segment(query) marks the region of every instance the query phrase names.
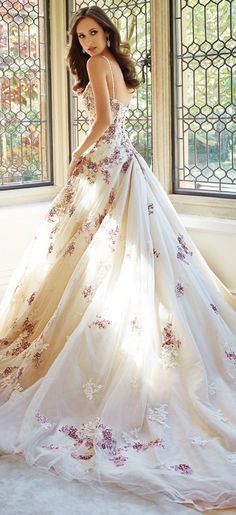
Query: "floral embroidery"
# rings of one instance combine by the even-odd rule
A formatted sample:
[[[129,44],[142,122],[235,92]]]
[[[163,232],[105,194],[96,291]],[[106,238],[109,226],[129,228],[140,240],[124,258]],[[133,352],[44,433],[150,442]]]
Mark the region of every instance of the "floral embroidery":
[[[89,400],[93,400],[93,398],[94,394],[98,392],[99,390],[103,388],[103,385],[98,385],[94,383],[93,382],[91,377],[88,382],[89,383],[84,383],[82,387],[84,392],[84,393]]]
[[[126,433],[123,433],[125,441],[125,445],[119,447],[117,441],[113,436],[112,428],[102,423],[98,417],[93,421],[91,421],[87,424],[83,424],[78,428],[74,426],[63,425],[57,430],[72,439],[74,448],[70,456],[78,460],[88,460],[92,458],[94,454],[94,448],[96,447],[102,450],[107,455],[108,459],[114,463],[116,467],[124,466],[128,459],[125,455],[129,449],[138,452],[143,452],[151,448],[166,448],[163,439],[157,438],[153,440],[142,442],[136,439],[138,429],[136,428],[132,431],[134,438],[129,439]],[[46,417],[37,412],[36,417],[37,421],[46,429],[50,429],[56,425],[52,423]],[[87,452],[83,454],[75,449],[75,447],[79,447],[84,446],[87,450]],[[49,443],[44,447],[57,450],[57,448],[53,443]]]
[[[204,447],[209,441],[210,440],[205,440],[198,436],[193,436],[195,437],[190,437],[191,443],[194,445]]]
[[[55,444],[50,443],[52,444],[42,445],[42,448],[46,448],[52,450],[59,450],[59,447],[54,445]]]
[[[117,239],[118,234],[119,232],[119,228],[118,224],[113,228],[108,229],[108,238],[110,245],[110,249],[111,247],[112,251],[115,251],[115,247]]]
[[[181,297],[184,293],[184,289],[183,285],[179,282],[178,281],[175,287],[176,298],[177,297]]]
[[[55,423],[53,423],[44,415],[42,415],[38,410],[35,414],[36,420],[46,429],[44,430],[50,429],[55,427]]]
[[[48,214],[48,221],[53,223],[55,215],[64,214],[65,214],[68,208],[68,204],[72,202],[74,194],[74,191],[72,186],[70,182],[68,182],[66,186],[63,188],[62,193],[58,196],[56,197],[57,201],[54,206],[52,206]]]
[[[33,355],[32,360],[32,362],[35,367],[38,368],[42,362],[41,355],[43,353],[37,352]]]
[[[100,226],[107,213],[107,212],[106,208],[100,215],[100,212],[95,220],[94,225],[95,223],[95,227],[96,227]]]
[[[11,374],[13,374],[11,373],[19,367],[15,366],[8,366],[10,367],[6,367],[3,371],[3,372],[0,373],[0,379],[6,378],[7,377]]]
[[[149,203],[148,206],[148,212],[149,214],[153,214],[154,212],[154,207],[153,203]]]
[[[177,258],[186,263],[187,264],[189,264],[187,260],[186,262],[186,257],[187,255],[192,256],[192,251],[189,251],[189,250],[182,234],[179,234],[177,238],[179,245],[177,245]]]
[[[229,457],[228,455],[228,461],[234,465],[236,465],[236,452],[232,453]]]
[[[141,332],[141,325],[138,321],[138,319],[136,316],[133,320],[132,319],[130,323],[131,327],[131,330],[139,333]]]
[[[53,239],[53,237],[57,231],[59,227],[57,224],[56,226],[53,226],[55,227],[51,230],[49,238],[52,239]]]
[[[68,246],[67,246],[63,255],[66,256],[68,253],[68,255],[72,255],[75,249],[75,242],[73,241],[71,242],[70,242]]]
[[[168,323],[164,328],[162,333],[163,335],[163,339],[161,353],[161,359],[164,365],[165,366],[170,367],[174,367],[178,364],[177,363],[178,350],[181,344],[180,340],[177,339],[174,334],[173,330],[172,323]]]
[[[229,422],[229,420],[225,417],[224,416],[221,410],[215,410],[214,414],[216,418],[220,421],[224,422],[225,423]]]
[[[153,253],[156,258],[158,258],[160,256],[160,252],[158,252],[154,247],[153,249]]]
[[[217,314],[218,314],[218,310],[216,306],[212,303],[210,305],[213,311]]]
[[[109,460],[114,462],[114,463],[117,467],[122,466],[123,466],[128,459],[127,457],[121,456],[117,456],[116,458],[116,456],[112,458]]]
[[[35,328],[39,322],[39,320],[35,320],[34,322],[30,322],[29,318],[27,317],[24,322],[23,325],[23,330],[27,332],[28,335],[33,334]]]
[[[108,319],[102,318],[102,316],[97,314],[96,317],[98,319],[87,326],[90,328],[93,326],[97,326],[100,329],[104,329],[111,325],[111,321]]]
[[[36,292],[33,292],[29,298],[30,299],[27,299],[28,304],[31,305],[35,298]]]
[[[225,353],[228,359],[233,362],[234,365],[236,365],[236,353],[232,351],[225,350]]]
[[[53,244],[51,243],[48,249],[48,254],[52,253],[53,249]]]
[[[126,173],[130,165],[132,158],[131,159],[129,158],[128,160],[123,163],[125,164],[123,164],[121,169],[121,173]]]
[[[150,448],[158,447],[165,448],[164,441],[161,439],[155,439],[145,443],[137,442],[132,445],[132,448],[138,451],[142,451],[146,450]]]
[[[0,345],[3,346],[8,346],[11,342],[9,339],[5,338],[1,338],[0,341]]]
[[[132,444],[136,442],[134,441],[137,441],[139,435],[137,434],[141,431],[140,430],[139,428],[135,428],[128,432],[122,432],[121,437],[122,435],[122,438],[125,442],[127,444]]]
[[[215,395],[216,391],[216,387],[215,383],[211,383],[208,385],[208,389],[209,395]]]
[[[69,217],[71,217],[75,210],[75,205],[73,204],[70,208],[68,213],[69,215]]]
[[[12,349],[7,351],[6,355],[16,356],[20,354],[21,352],[25,350],[30,346],[30,342],[28,340],[28,336],[24,336],[26,337],[22,337],[22,339],[20,343],[15,347]]]
[[[173,465],[167,468],[172,469],[181,473],[182,474],[191,474],[193,472],[190,466],[186,464],[175,464],[177,465]]]
[[[112,206],[114,203],[115,197],[115,193],[114,189],[112,189],[109,195],[109,198],[108,203]]]
[[[83,296],[86,300],[88,302],[90,302],[94,294],[94,290],[91,285],[89,286],[84,288],[82,292]]]
[[[164,428],[168,428],[169,427],[166,421],[168,414],[168,406],[167,404],[163,404],[158,407],[153,408],[149,408],[147,414],[148,419],[153,422],[157,422],[162,425],[163,425]]]

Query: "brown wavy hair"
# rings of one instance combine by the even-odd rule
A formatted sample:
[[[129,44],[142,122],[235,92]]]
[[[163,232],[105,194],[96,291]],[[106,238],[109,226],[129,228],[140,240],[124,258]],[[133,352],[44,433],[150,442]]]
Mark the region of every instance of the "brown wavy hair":
[[[140,83],[136,76],[135,65],[130,55],[130,46],[128,42],[121,42],[121,38],[118,30],[114,24],[110,20],[104,11],[99,7],[93,4],[92,6],[80,8],[72,17],[70,22],[69,33],[71,40],[67,56],[67,63],[72,74],[76,76],[77,80],[72,89],[77,93],[82,93],[89,81],[86,64],[90,56],[87,54],[82,52],[82,47],[79,42],[76,30],[78,22],[83,19],[89,17],[93,19],[109,34],[110,44],[109,49],[119,64],[123,74],[125,82],[128,88],[136,89]]]

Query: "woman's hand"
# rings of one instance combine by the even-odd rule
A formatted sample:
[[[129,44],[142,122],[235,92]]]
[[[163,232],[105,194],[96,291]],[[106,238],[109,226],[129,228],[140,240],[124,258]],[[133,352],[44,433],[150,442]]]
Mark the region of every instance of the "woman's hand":
[[[72,176],[74,171],[77,167],[79,163],[80,159],[81,161],[81,156],[79,156],[75,154],[73,154],[73,157],[69,165],[69,167],[67,173],[67,180]]]

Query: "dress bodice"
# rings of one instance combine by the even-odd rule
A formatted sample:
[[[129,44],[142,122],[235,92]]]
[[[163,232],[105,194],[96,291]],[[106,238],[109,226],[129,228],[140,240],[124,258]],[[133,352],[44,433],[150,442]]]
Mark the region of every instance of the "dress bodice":
[[[87,113],[90,122],[92,123],[94,120],[96,115],[94,95],[92,89],[90,81],[86,87],[81,97],[83,106]],[[125,121],[125,119],[128,115],[129,110],[128,106],[126,106],[121,102],[115,98],[111,98],[110,101],[111,108],[113,116],[113,122],[121,123]]]

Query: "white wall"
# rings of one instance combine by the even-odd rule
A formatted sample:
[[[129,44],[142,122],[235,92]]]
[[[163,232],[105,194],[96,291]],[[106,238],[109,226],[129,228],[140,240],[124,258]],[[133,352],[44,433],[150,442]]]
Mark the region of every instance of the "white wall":
[[[180,215],[190,235],[213,270],[232,292],[236,294],[236,220],[222,220],[213,218],[185,215]],[[49,208],[51,202],[38,202],[34,204],[16,205],[13,207],[6,206],[1,208],[0,213],[0,242],[1,246],[0,257],[0,300],[12,273],[25,249],[36,231],[38,225]]]

